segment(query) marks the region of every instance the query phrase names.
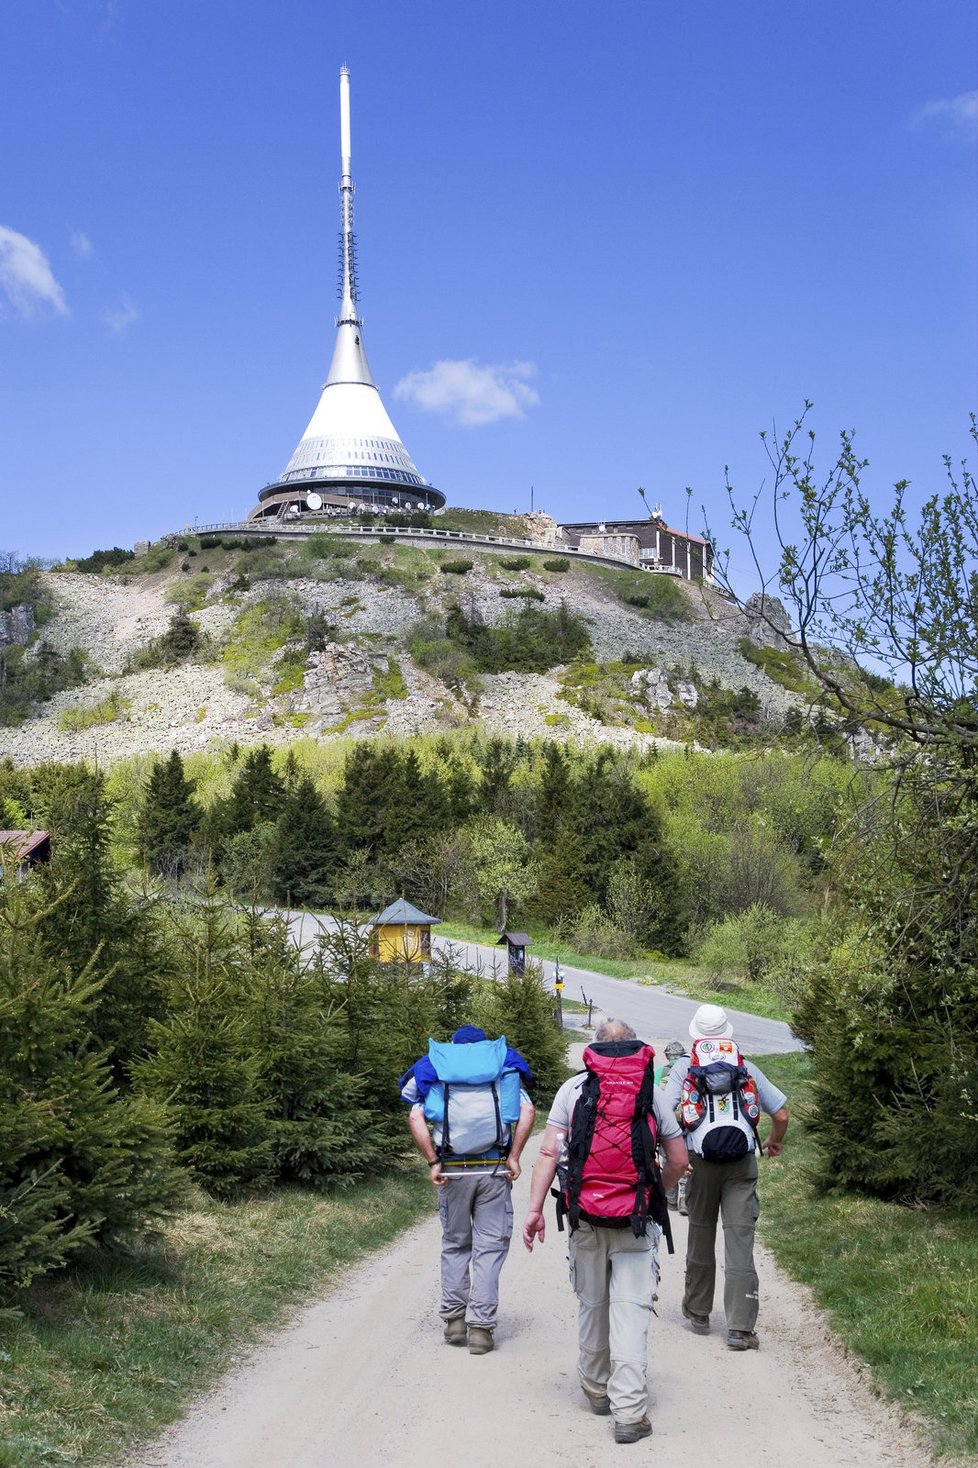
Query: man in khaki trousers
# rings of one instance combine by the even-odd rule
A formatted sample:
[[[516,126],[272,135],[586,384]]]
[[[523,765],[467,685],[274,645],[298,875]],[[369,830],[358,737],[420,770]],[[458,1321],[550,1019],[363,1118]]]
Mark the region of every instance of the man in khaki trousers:
[[[701,1134],[696,1129],[687,1133],[690,1166],[685,1197],[688,1219],[685,1289],[682,1311],[690,1329],[697,1334],[709,1334],[716,1282],[716,1232],[718,1220],[722,1220],[724,1243],[724,1300],[727,1348],[739,1351],[758,1348],[757,1322],[759,1282],[754,1261],[754,1235],[760,1205],[757,1191],[758,1163],[753,1129],[746,1124],[749,1134],[749,1151],[735,1160],[709,1160],[701,1154]],[[744,1063],[756,1086],[761,1108],[772,1120],[763,1151],[769,1158],[780,1154],[788,1122],[785,1096],[749,1061]],[[733,1028],[724,1009],[708,1003],[698,1008],[688,1030],[693,1041],[733,1038]],[[673,1111],[679,1104],[691,1058],[682,1056],[674,1065],[666,1089],[666,1103]]]

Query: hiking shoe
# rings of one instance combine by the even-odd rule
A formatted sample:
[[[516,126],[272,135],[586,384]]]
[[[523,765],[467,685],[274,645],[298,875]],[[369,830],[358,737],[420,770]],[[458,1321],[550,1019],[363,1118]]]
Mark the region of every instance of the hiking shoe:
[[[728,1330],[726,1344],[729,1349],[738,1351],[755,1350],[759,1348],[759,1340],[755,1331]]]
[[[468,1347],[470,1354],[485,1354],[491,1352],[494,1348],[493,1333],[491,1328],[475,1326],[469,1326],[467,1333]]]
[[[597,1415],[605,1416],[610,1415],[611,1409],[610,1400],[607,1395],[595,1397],[585,1393],[591,1412]]]
[[[623,1444],[635,1442],[652,1433],[652,1425],[648,1417],[644,1417],[638,1421],[626,1423],[616,1422],[614,1430],[614,1439],[616,1443]]]
[[[447,1343],[454,1346],[464,1346],[467,1342],[467,1329],[464,1317],[456,1317],[446,1321],[444,1329],[444,1338]]]
[[[687,1321],[692,1332],[696,1334],[705,1335],[709,1333],[710,1329],[709,1317],[689,1311],[684,1301],[682,1305],[682,1314]]]

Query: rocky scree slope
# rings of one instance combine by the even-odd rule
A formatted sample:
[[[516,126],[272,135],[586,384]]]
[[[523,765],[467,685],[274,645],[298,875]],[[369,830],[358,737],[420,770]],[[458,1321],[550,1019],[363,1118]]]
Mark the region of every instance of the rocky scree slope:
[[[230,558],[207,578],[190,615],[204,639],[200,654],[176,666],[130,670],[138,655],[166,632],[189,577],[181,570],[128,574],[45,573],[55,612],[43,629],[44,641],[64,654],[74,645],[85,649],[94,673],[84,685],[56,695],[21,725],[0,729],[0,754],[20,764],[87,759],[106,763],[137,754],[222,748],[230,744],[283,743],[312,735],[324,739],[431,732],[476,723],[487,733],[644,747],[662,741],[646,714],[695,702],[677,669],[729,690],[749,689],[758,697],[760,717],[776,730],[790,709],[804,702],[743,657],[737,643],[747,635],[765,641],[748,618],[710,588],[675,582],[689,620],[660,620],[624,602],[615,581],[577,563],[564,575],[548,573],[539,564],[507,574],[498,556],[475,553],[467,575],[440,575],[437,559],[414,550],[411,573],[397,575],[399,548],[391,548],[351,572],[293,562],[276,565],[270,578],[242,574]],[[521,590],[552,611],[563,602],[587,623],[595,664],[631,663],[618,700],[598,710],[588,700],[565,696],[565,670],[481,675],[476,684],[450,688],[412,661],[407,646],[410,632],[423,618],[436,623],[456,604],[469,618],[495,626],[525,602],[499,596],[504,588]],[[310,649],[299,636],[270,651],[254,650],[247,676],[235,671],[248,612],[260,619],[270,606],[326,631]],[[293,677],[283,687],[281,658],[291,650]]]

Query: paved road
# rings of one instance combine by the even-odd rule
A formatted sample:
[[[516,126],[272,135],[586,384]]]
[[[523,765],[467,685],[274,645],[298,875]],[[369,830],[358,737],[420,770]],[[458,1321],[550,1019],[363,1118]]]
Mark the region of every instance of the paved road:
[[[564,998],[582,1001],[582,992],[601,1014],[624,1020],[659,1049],[671,1038],[687,1038],[689,1022],[700,1001],[685,998],[663,987],[636,980],[618,979],[563,965]],[[739,1046],[745,1053],[755,1055],[783,1053],[804,1048],[785,1023],[728,1008]],[[502,976],[505,972],[505,950],[434,936],[435,950],[451,948],[463,964],[487,975]],[[308,914],[294,914],[289,922],[297,941],[304,945],[314,942],[316,934],[333,920]],[[548,987],[553,985],[554,963],[546,959],[540,962]]]
[[[565,998],[581,1002],[584,995],[604,1015],[624,1020],[644,1038],[659,1046],[672,1038],[687,1038],[689,1021],[701,1001],[685,998],[664,987],[637,980],[618,979],[561,964]],[[744,1052],[755,1055],[782,1053],[804,1048],[786,1023],[728,1009],[737,1041]],[[434,946],[441,949],[449,947],[460,954],[464,963],[480,971],[501,976],[505,973],[505,950],[475,945],[436,937]],[[541,965],[548,987],[553,985],[554,963],[542,959]]]

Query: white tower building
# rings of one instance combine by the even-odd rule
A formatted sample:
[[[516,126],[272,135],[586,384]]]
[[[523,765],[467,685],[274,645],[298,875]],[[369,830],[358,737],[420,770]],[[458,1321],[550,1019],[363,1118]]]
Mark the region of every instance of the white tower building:
[[[356,246],[353,224],[353,186],[351,162],[350,73],[345,66],[340,70],[341,208],[340,263],[340,312],[336,324],[336,340],[328,375],[315,411],[282,476],[259,491],[259,505],[248,515],[251,521],[354,509],[405,510],[441,508],[446,498],[421,477],[386,411],[368,365],[358,304]]]

